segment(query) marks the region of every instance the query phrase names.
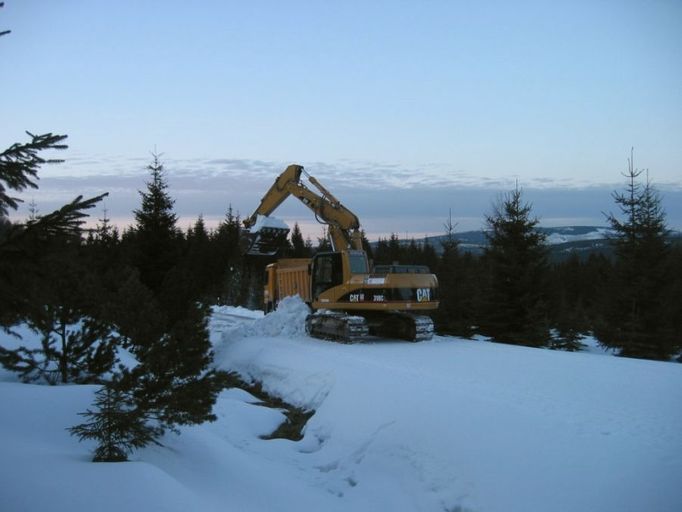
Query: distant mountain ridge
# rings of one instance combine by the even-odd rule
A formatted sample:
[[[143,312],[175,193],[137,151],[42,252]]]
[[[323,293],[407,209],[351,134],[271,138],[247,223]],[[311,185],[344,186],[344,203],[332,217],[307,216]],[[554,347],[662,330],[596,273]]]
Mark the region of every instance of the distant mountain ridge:
[[[555,260],[560,260],[570,257],[573,253],[586,257],[593,253],[609,254],[612,250],[608,238],[614,234],[611,228],[603,226],[563,226],[561,227],[542,227],[537,229],[546,235],[546,242],[549,247],[550,259]],[[454,239],[458,241],[460,250],[476,254],[482,254],[487,244],[486,232],[480,229],[475,231],[457,232],[453,234]],[[437,235],[414,240],[418,243],[426,242],[433,246],[439,255],[442,251],[442,242],[447,239],[447,235]],[[670,239],[677,243],[682,243],[682,232],[671,230]],[[411,239],[401,239],[400,244],[409,244]],[[375,248],[378,242],[371,242],[372,247]]]

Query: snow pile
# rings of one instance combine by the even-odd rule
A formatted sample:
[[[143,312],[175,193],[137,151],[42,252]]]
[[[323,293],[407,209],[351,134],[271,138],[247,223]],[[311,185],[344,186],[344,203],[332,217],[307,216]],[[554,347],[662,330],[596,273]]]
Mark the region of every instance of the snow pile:
[[[264,316],[253,316],[253,322],[240,322],[223,330],[222,338],[226,340],[244,337],[262,336],[273,337],[286,337],[305,336],[305,318],[310,314],[310,310],[306,303],[297,295],[286,297],[280,301],[276,310]]]

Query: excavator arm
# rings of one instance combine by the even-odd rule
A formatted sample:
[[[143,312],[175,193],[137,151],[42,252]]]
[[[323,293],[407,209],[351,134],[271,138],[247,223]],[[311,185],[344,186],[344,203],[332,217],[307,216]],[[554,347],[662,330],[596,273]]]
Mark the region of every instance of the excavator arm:
[[[356,215],[345,207],[316,179],[305,172],[303,166],[297,165],[289,165],[263,197],[259,206],[252,215],[244,220],[245,227],[249,229],[253,239],[249,252],[251,254],[273,254],[273,249],[287,232],[289,228],[279,227],[266,220],[289,196],[294,196],[314,212],[315,217],[319,222],[327,225],[332,244],[335,251],[354,249],[362,250],[362,243],[359,220]],[[309,181],[318,191],[312,190],[301,181],[301,174],[305,174]]]

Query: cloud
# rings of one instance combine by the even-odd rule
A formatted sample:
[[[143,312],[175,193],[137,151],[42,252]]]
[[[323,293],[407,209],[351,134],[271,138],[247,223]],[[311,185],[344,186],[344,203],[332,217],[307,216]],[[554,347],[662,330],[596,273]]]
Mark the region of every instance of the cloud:
[[[353,160],[343,160],[336,162],[300,162],[349,208],[357,214],[370,237],[388,233],[439,234],[450,209],[459,230],[478,229],[500,193],[515,188],[516,176],[481,177],[437,163],[411,167],[399,164]],[[167,173],[170,194],[175,200],[175,209],[185,227],[202,214],[208,220],[221,220],[230,206],[243,217],[252,213],[274,180],[290,162],[237,159],[161,158]],[[44,214],[80,194],[87,197],[109,192],[106,204],[108,216],[124,224],[132,223],[132,211],[140,206],[139,191],[146,188],[150,158],[138,158],[84,155],[77,155],[61,165],[46,166],[41,172],[40,189],[23,195],[27,204],[33,199]],[[611,197],[612,190],[623,190],[624,183],[586,184],[569,178],[544,177],[519,179],[525,199],[533,204],[533,212],[544,225],[565,225],[568,220],[582,219],[587,224],[605,224],[604,212],[616,210]],[[662,193],[669,225],[678,230],[682,225],[682,184],[674,183],[657,186]],[[290,198],[277,211],[275,215],[310,226],[313,238],[319,234],[310,212],[296,200]],[[93,213],[93,219],[100,218],[102,212]],[[28,215],[26,206],[19,215]]]

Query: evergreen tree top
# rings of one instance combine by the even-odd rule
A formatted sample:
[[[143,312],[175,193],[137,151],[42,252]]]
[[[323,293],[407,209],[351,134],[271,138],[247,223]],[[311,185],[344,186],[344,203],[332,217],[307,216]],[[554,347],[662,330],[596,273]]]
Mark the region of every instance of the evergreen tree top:
[[[537,218],[531,217],[532,205],[528,203],[524,203],[522,199],[522,191],[517,185],[515,189],[503,195],[499,202],[493,205],[493,214],[485,216],[489,230],[486,234],[491,249],[501,245],[533,246],[542,244],[546,236],[535,228],[539,222]]]
[[[163,166],[160,161],[160,155],[156,153],[152,153],[153,161],[147,168],[150,172],[151,176],[151,180],[146,183],[147,187],[147,191],[139,191],[142,201],[141,208],[134,211],[137,227],[141,231],[156,231],[160,230],[174,233],[176,229],[177,216],[173,211],[174,201],[167,192],[168,185],[165,178]]]
[[[651,265],[664,258],[667,252],[666,238],[669,234],[665,219],[665,212],[661,205],[661,196],[649,180],[648,171],[635,169],[633,159],[633,153],[631,150],[627,171],[622,175],[628,180],[624,192],[615,192],[611,195],[621,211],[622,219],[617,218],[613,213],[605,215],[614,232],[612,239],[619,262],[629,268],[631,273],[636,274],[641,265]],[[642,185],[639,178],[646,171],[646,179]]]

